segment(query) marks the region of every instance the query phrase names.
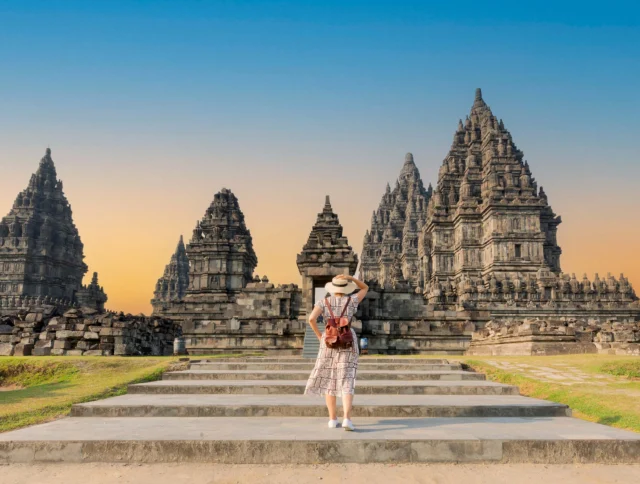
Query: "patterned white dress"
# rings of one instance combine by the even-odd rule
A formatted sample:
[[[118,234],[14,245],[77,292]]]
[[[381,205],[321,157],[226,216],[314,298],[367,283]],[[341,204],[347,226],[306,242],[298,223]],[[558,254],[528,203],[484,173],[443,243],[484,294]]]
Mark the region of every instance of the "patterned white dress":
[[[323,332],[319,351],[314,368],[306,385],[305,394],[310,395],[330,395],[339,397],[345,394],[354,394],[359,353],[355,331],[351,329],[353,337],[353,344],[351,348],[341,349],[328,348],[325,343],[325,333]],[[339,317],[349,298],[349,303],[346,314],[352,321],[359,303],[357,295],[338,297],[333,296],[328,299],[335,317]],[[323,298],[315,304],[323,309],[323,317],[325,321],[331,316]]]

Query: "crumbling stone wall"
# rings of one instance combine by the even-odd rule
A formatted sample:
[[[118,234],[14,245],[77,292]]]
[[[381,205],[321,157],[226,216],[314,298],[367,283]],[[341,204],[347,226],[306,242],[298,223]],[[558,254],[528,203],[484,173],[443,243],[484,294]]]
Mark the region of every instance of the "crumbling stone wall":
[[[50,355],[69,356],[151,355],[156,356],[173,354],[173,340],[182,334],[180,325],[171,321],[157,317],[133,316],[129,314],[109,312],[100,312],[91,308],[69,309],[65,310],[54,306],[45,306],[19,310],[0,319],[0,355],[11,356],[46,356]]]
[[[595,353],[625,355],[640,355],[640,322],[622,321],[610,321],[602,323],[595,319],[585,321],[547,320],[536,319],[521,321],[491,321],[482,328],[473,333],[473,338],[468,353],[475,355],[542,355],[588,353]]]

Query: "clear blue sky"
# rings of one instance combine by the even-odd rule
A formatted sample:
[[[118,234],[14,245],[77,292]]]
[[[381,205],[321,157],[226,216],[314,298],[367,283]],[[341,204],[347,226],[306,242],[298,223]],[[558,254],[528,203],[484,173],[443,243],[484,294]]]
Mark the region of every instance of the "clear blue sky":
[[[627,237],[629,224],[610,215],[635,214],[640,207],[636,194],[640,165],[637,137],[640,114],[640,2],[511,2],[345,1],[60,1],[0,1],[0,211],[6,213],[18,190],[23,188],[47,145],[51,146],[92,266],[101,273],[117,266],[100,260],[98,220],[103,233],[153,223],[128,241],[127,249],[135,259],[135,242],[144,239],[140,251],[161,243],[162,258],[143,261],[150,274],[144,282],[150,292],[181,232],[188,236],[215,191],[227,185],[237,193],[257,243],[261,271],[277,272],[266,261],[289,261],[284,282],[296,280],[294,251],[300,248],[328,192],[338,212],[350,202],[340,192],[360,195],[359,206],[340,213],[350,240],[359,251],[364,231],[387,183],[397,178],[405,152],[412,151],[425,182],[436,182],[438,168],[448,149],[459,118],[468,114],[476,87],[482,87],[487,102],[509,128],[556,211],[564,217],[559,236],[568,255],[573,241]],[[271,216],[293,202],[302,209],[287,256],[260,252],[268,241],[260,210]],[[341,170],[350,165],[343,178],[328,190],[317,174],[318,167]],[[580,224],[588,212],[598,229]],[[637,280],[640,284],[640,263],[636,263]],[[114,282],[126,275],[112,274]]]

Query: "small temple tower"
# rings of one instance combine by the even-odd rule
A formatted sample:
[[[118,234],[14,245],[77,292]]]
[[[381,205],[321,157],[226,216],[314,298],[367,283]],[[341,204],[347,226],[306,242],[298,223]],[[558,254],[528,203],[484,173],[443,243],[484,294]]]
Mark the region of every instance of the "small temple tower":
[[[419,268],[418,242],[419,236],[426,219],[426,209],[431,193],[424,186],[412,154],[407,152],[400,175],[393,190],[388,185],[377,210],[373,212],[370,230],[365,233],[360,271],[360,278],[366,281],[376,282],[383,287],[392,286],[394,277],[398,276],[396,269],[399,263],[403,278],[414,288],[422,285]]]
[[[108,299],[104,291],[102,286],[99,285],[97,272],[93,272],[92,280],[90,284],[82,287],[77,294],[77,303],[79,306],[91,308],[103,313],[105,308],[105,304]]]
[[[316,222],[312,229],[307,242],[303,247],[302,252],[297,255],[297,265],[302,278],[302,306],[301,317],[308,315],[312,310],[315,299],[315,290],[321,288],[335,276],[340,274],[351,275],[355,273],[358,263],[358,258],[352,249],[343,233],[343,229],[336,214],[332,210],[329,197],[327,194],[323,211],[318,214]]]
[[[176,249],[169,262],[165,267],[164,273],[158,280],[154,293],[154,297],[151,301],[154,313],[158,313],[167,308],[170,303],[179,301],[183,299],[186,293],[188,287],[189,269],[189,262],[182,236],[180,236]]]
[[[27,188],[19,193],[9,214],[0,220],[0,296],[3,300],[2,307],[11,307],[16,298],[23,297],[38,298],[42,301],[70,304],[76,302],[76,293],[81,289],[83,277],[88,269],[84,262],[83,246],[77,229],[72,220],[72,210],[64,194],[62,181],[58,180],[50,149],[47,149],[45,155],[41,160],[37,171],[32,175]]]
[[[230,190],[223,188],[214,198],[201,221],[197,223],[190,241],[186,248],[186,253],[189,263],[189,274],[185,302],[195,302],[203,298],[218,302],[233,301],[237,293],[253,280],[253,273],[257,263],[257,257],[254,250],[250,232],[245,225],[244,217],[236,197]]]

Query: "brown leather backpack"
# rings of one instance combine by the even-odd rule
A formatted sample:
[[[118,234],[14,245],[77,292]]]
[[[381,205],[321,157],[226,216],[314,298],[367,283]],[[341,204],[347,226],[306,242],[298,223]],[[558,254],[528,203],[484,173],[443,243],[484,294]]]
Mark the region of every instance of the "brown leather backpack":
[[[350,321],[349,317],[344,316],[351,301],[348,297],[346,303],[339,318],[335,318],[328,298],[325,298],[325,305],[328,309],[331,317],[327,320],[325,328],[325,343],[328,348],[335,349],[344,349],[352,346],[353,342],[353,336],[351,330]]]

